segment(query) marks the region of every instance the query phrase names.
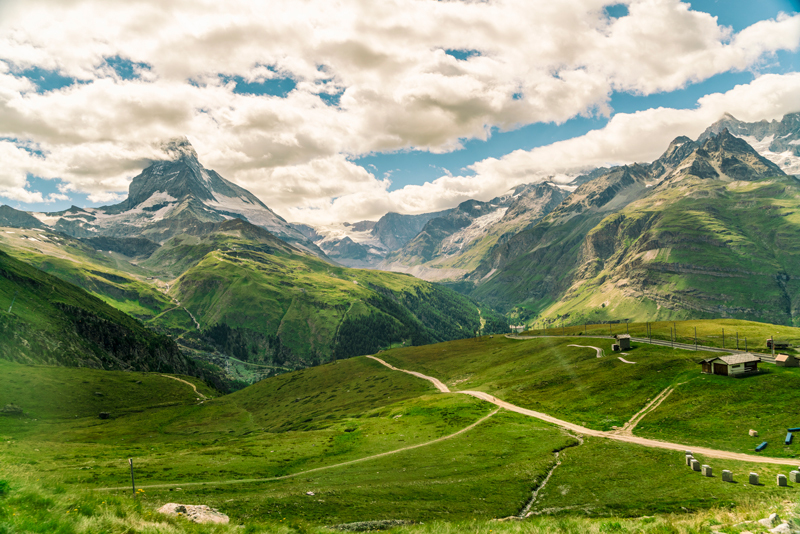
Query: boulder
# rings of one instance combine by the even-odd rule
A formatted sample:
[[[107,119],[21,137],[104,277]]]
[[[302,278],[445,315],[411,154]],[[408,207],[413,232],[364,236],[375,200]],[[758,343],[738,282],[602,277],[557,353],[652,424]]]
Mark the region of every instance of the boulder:
[[[773,527],[781,523],[779,516],[775,512],[767,518],[762,519],[757,522],[768,528]]]
[[[169,515],[186,517],[189,520],[196,523],[210,523],[225,524],[229,523],[229,517],[222,513],[205,505],[189,505],[173,503],[168,503],[158,509],[158,512]]]
[[[99,414],[99,418],[102,419],[109,419],[110,417],[110,413],[108,412],[100,412]]]

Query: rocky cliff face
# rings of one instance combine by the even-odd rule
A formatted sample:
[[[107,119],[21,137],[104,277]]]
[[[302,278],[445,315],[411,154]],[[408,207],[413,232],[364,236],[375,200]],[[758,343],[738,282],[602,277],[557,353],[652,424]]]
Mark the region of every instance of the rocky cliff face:
[[[727,113],[718,121],[705,130],[703,134],[699,137],[698,142],[702,142],[711,137],[718,134],[727,129],[731,135],[741,138],[754,148],[759,154],[778,166],[787,174],[800,174],[800,112],[785,115],[781,120],[763,121],[748,123],[739,120]]]

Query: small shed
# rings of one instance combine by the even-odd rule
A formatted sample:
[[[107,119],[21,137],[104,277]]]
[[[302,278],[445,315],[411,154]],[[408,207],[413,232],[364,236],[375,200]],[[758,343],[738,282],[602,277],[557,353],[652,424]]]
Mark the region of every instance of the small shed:
[[[702,369],[702,373],[737,377],[758,373],[758,364],[761,360],[761,358],[750,353],[741,353],[724,356],[720,356],[706,359],[701,361]]]
[[[800,367],[800,360],[792,355],[780,354],[775,357],[775,362],[777,366],[786,367]]]
[[[622,334],[615,336],[618,341],[619,346],[621,350],[631,350],[631,336],[627,334]]]

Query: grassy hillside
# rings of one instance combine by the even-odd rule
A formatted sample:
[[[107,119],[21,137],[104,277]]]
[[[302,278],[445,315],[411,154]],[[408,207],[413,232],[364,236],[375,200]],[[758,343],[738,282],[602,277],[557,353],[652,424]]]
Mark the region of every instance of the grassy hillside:
[[[579,274],[569,290],[540,313],[543,318],[565,317],[574,322],[622,319],[633,321],[716,317],[721,316],[800,326],[800,254],[796,245],[800,240],[800,184],[795,177],[780,177],[748,182],[726,182],[692,177],[659,191],[606,218],[590,231],[582,245]]]
[[[418,371],[443,380],[451,390],[483,390],[509,402],[597,430],[612,430],[621,426],[667,387],[674,387],[674,392],[636,427],[634,434],[675,442],[748,453],[765,438],[772,444],[767,455],[781,457],[800,457],[796,445],[785,447],[783,443],[787,428],[796,426],[793,406],[800,402],[800,370],[761,363],[761,374],[743,379],[701,375],[699,361],[715,354],[636,343],[623,357],[636,364],[622,363],[611,349],[612,340],[580,336],[519,340],[506,338],[462,341],[388,351],[380,356],[396,367]],[[597,359],[595,349],[570,346],[584,345],[600,347],[606,355]],[[763,439],[757,441],[747,434],[750,428],[758,430]]]
[[[471,336],[483,326],[494,331],[505,331],[504,321],[490,310],[479,310],[477,305],[454,291],[402,274],[337,267],[309,255],[293,254],[247,246],[254,241],[221,235],[213,237],[214,249],[209,251],[209,237],[195,243],[188,240],[173,241],[164,246],[151,263],[172,255],[173,246],[186,264],[193,263],[171,286],[169,293],[197,319],[201,329],[200,337],[243,360],[262,364],[295,367],[305,367],[338,358],[370,353],[403,342],[416,345]]]
[[[559,457],[560,463],[532,507],[533,513],[556,514],[557,518],[536,517],[515,525],[523,531],[608,532],[628,528],[644,532],[689,532],[713,518],[724,523],[764,517],[768,506],[796,498],[799,488],[722,483],[718,478],[705,478],[683,466],[683,454],[594,438],[581,440],[550,425],[514,413],[494,412],[494,406],[463,395],[437,393],[427,381],[394,371],[366,358],[353,358],[267,379],[231,395],[204,400],[190,385],[161,375],[44,367],[0,361],[0,404],[16,403],[25,415],[0,415],[0,479],[10,482],[5,498],[0,496],[0,526],[44,532],[61,525],[69,532],[113,531],[123,516],[147,533],[155,521],[175,532],[228,532],[236,525],[245,524],[245,532],[328,532],[322,525],[367,521],[401,520],[419,523],[391,530],[397,532],[519,531],[488,519],[518,515]],[[602,428],[612,413],[626,418],[664,385],[695,376],[684,351],[638,348],[628,355],[639,363],[625,366],[607,356],[598,360],[592,350],[566,346],[568,342],[599,345],[607,340],[564,339],[460,341],[388,351],[382,357],[445,379],[454,389],[482,389],[504,399],[564,417],[553,408],[572,403],[566,416]],[[205,503],[232,516],[232,526],[198,530],[179,521],[158,516],[153,511],[165,502]],[[729,409],[713,414],[718,428],[729,428],[731,419],[754,409],[755,394],[742,389],[724,400]],[[755,470],[766,483],[789,468],[700,458],[717,470],[731,469],[738,479]],[[134,507],[129,504],[128,458],[134,458],[138,486],[145,489]],[[709,509],[698,516],[622,519],[618,518]],[[791,405],[798,402],[791,390],[769,390],[770,399]],[[197,379],[178,377],[193,383],[206,398],[217,394]],[[787,411],[776,410],[770,424],[782,424]],[[784,381],[797,379],[798,369],[785,369]],[[697,408],[692,419],[701,420],[710,411]],[[660,407],[645,418],[640,428],[660,413]],[[110,419],[98,419],[98,411],[109,411]],[[697,398],[695,404],[708,406],[709,398]],[[712,509],[723,502],[727,511]],[[116,488],[85,493],[92,488]]]
[[[4,340],[0,347],[0,357],[21,362],[42,363],[115,369],[153,370],[188,373],[195,366],[180,353],[176,344],[169,338],[152,333],[134,319],[75,286],[45,273],[11,257],[0,249],[0,337]]]
[[[694,344],[696,339],[697,345],[769,353],[766,341],[771,338],[789,343],[794,346],[789,349],[782,349],[777,352],[795,353],[800,346],[800,328],[734,319],[702,319],[683,321],[627,322],[616,321],[604,324],[573,324],[567,323],[563,326],[544,321],[548,326],[544,328],[533,328],[522,333],[522,335],[544,335],[557,336],[594,335],[607,336],[627,333],[634,337],[645,338],[649,337],[655,340],[669,341],[673,340],[677,343]],[[542,325],[538,323],[532,326]]]
[[[401,274],[350,269],[330,264],[296,249],[262,229],[237,219],[197,229],[197,235],[182,234],[173,238],[160,247],[134,242],[83,241],[36,229],[8,229],[0,233],[0,240],[15,257],[80,286],[110,305],[142,320],[150,328],[172,335],[192,355],[228,370],[229,378],[251,382],[268,375],[401,345],[421,344],[473,336],[476,330],[506,331],[504,319],[451,290]],[[129,251],[151,255],[135,259],[115,252],[97,251],[89,244]]]

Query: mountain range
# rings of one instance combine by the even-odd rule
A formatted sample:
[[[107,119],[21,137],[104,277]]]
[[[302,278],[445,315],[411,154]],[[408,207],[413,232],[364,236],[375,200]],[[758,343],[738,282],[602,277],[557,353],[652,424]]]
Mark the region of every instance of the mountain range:
[[[545,181],[520,185],[490,201],[468,200],[451,209],[419,215],[387,214],[379,220],[314,227],[286,222],[252,194],[202,166],[186,138],[164,143],[164,156],[132,179],[128,198],[117,205],[49,213],[30,213],[0,206],[0,242],[7,262],[22,262],[42,275],[56,277],[88,303],[91,297],[135,322],[129,324],[106,310],[100,316],[129,330],[170,337],[183,352],[144,357],[139,349],[129,353],[132,366],[182,368],[199,361],[233,380],[252,381],[264,376],[402,344],[422,344],[505,330],[507,323],[587,322],[715,317],[734,317],[788,324],[800,324],[800,181],[792,174],[800,161],[800,113],[772,122],[744,123],[727,114],[695,140],[680,135],[655,161],[593,170],[566,184]],[[20,326],[21,309],[0,312],[2,321],[43,340],[64,329],[64,310],[38,304],[28,309],[28,326]],[[70,364],[124,367],[128,364],[100,344],[88,360],[65,358]],[[19,340],[13,358],[42,359],[43,349],[24,354],[27,341]],[[6,279],[5,297],[13,302],[15,290]],[[56,316],[59,329],[45,326]],[[77,339],[71,346],[90,346]]]
[[[296,228],[279,217],[253,195],[202,166],[189,142],[180,138],[164,145],[165,160],[156,161],[131,181],[128,199],[117,205],[98,208],[74,208],[56,213],[26,213],[3,205],[0,211],[0,247],[9,254],[7,261],[22,261],[44,277],[51,275],[68,284],[73,294],[117,310],[143,330],[170,336],[173,347],[184,363],[199,360],[232,380],[252,381],[261,377],[402,344],[421,344],[473,336],[478,330],[505,331],[506,325],[500,316],[452,290],[404,274],[351,269],[336,263]],[[23,311],[28,315],[28,337],[19,341],[24,347],[28,338],[48,337],[50,317],[60,315],[48,307],[30,307],[29,299],[21,299],[11,312],[0,312],[7,324],[18,324]],[[31,350],[26,361],[52,362],[43,350]],[[150,371],[154,363],[131,357],[130,368]],[[386,240],[392,244],[403,237],[387,223]],[[82,359],[58,358],[55,363],[84,364]],[[9,285],[4,293],[11,303],[14,292]],[[102,354],[90,362],[114,359]]]

